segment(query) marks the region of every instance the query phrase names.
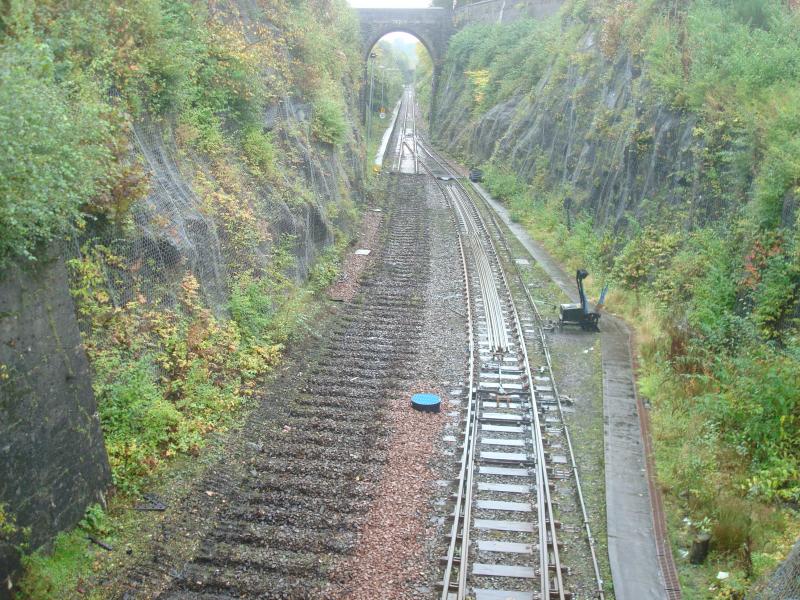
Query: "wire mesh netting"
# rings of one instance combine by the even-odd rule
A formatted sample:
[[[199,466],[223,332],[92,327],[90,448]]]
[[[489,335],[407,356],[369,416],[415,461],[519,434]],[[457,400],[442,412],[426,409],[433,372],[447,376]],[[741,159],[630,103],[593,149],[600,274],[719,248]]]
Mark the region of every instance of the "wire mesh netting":
[[[164,128],[145,117],[134,126],[131,141],[132,153],[131,160],[140,161],[149,180],[149,190],[146,196],[131,207],[129,220],[124,224],[106,224],[89,235],[74,239],[73,255],[78,256],[92,247],[104,247],[106,256],[114,259],[104,261],[106,288],[115,306],[122,306],[142,295],[156,303],[173,304],[176,285],[190,271],[200,283],[203,294],[210,307],[223,307],[227,293],[227,273],[215,222],[201,211],[201,201],[181,173],[176,160],[177,149],[170,130]]]
[[[800,600],[800,540],[798,540],[786,559],[768,579],[756,586],[754,591],[748,597],[752,600]]]
[[[247,206],[248,222],[235,222],[237,218],[198,193],[195,178],[205,180],[212,189],[222,187],[202,157],[181,154],[170,124],[145,117],[134,124],[131,139],[131,160],[141,164],[148,178],[149,189],[145,197],[130,208],[130,217],[124,225],[107,224],[73,240],[71,255],[77,256],[93,247],[103,247],[110,260],[104,260],[106,286],[115,307],[143,298],[156,305],[174,305],[182,280],[189,272],[197,279],[204,301],[218,316],[225,313],[231,282],[241,270],[264,272],[272,259],[276,244],[285,248],[295,259],[289,275],[299,281],[305,278],[319,253],[334,241],[334,230],[336,206],[345,196],[352,196],[358,156],[354,156],[351,164],[342,161],[339,153],[321,151],[311,143],[309,123],[311,108],[306,104],[285,98],[265,110],[263,122],[265,130],[272,130],[295,157],[294,164],[287,165],[277,174],[283,181],[279,187],[247,178],[248,185],[238,193],[236,204]],[[236,237],[246,228],[253,229],[256,241],[243,248]],[[306,191],[299,199],[290,190],[298,188]],[[228,220],[224,227],[219,219]]]
[[[135,207],[134,216],[138,230],[131,240],[120,241],[128,247],[125,255],[135,271],[146,269],[143,280],[151,279],[158,283],[178,271],[188,268],[197,278],[211,306],[219,305],[226,297],[226,270],[214,221],[201,212],[199,199],[180,172],[175,158],[177,151],[172,137],[146,118],[134,127],[135,146],[144,159],[151,177],[151,189],[147,197]]]

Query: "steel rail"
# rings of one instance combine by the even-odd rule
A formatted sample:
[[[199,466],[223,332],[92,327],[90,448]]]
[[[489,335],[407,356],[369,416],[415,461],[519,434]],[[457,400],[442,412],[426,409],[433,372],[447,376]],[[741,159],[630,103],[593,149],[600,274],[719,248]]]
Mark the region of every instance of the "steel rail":
[[[540,569],[542,598],[548,598],[557,593],[559,599],[563,600],[565,596],[555,523],[544,451],[543,434],[538,413],[538,404],[521,322],[502,263],[485,221],[469,192],[461,182],[452,168],[442,162],[414,136],[414,153],[416,162],[419,146],[447,175],[452,177],[466,199],[460,199],[451,186],[447,187],[453,207],[457,210],[466,230],[479,238],[486,237],[497,264],[497,270],[505,287],[521,347],[530,393],[535,430],[532,434],[537,457],[537,493],[539,512],[540,554],[542,563]],[[595,549],[595,543],[589,523],[570,434],[564,419],[563,407],[552,369],[552,360],[544,332],[542,315],[524,284],[519,267],[515,263],[515,271],[537,320],[537,327],[558,408],[560,418],[570,454],[571,466],[576,478],[576,487],[593,562],[598,598],[604,598]],[[483,300],[487,318],[487,327],[491,331],[495,308],[499,310],[500,322],[504,324],[499,295],[496,300]],[[462,554],[459,575],[459,600],[463,597],[466,581],[466,563],[468,543],[464,543],[462,535]],[[548,550],[549,544],[553,549],[553,564],[557,589],[550,591],[549,573],[550,561]],[[452,551],[449,556],[446,578],[448,585],[444,586],[442,598],[447,598],[449,593],[449,583],[454,557]],[[479,279],[486,276],[488,265],[490,278],[494,281],[494,274],[488,262],[477,267]],[[464,202],[470,207],[483,231],[481,236],[473,219],[468,216]],[[510,250],[493,215],[493,224],[500,235],[506,253],[510,256]],[[433,175],[433,171],[421,160],[424,170]],[[468,536],[470,522],[466,519],[464,529]],[[463,244],[459,234],[459,242],[463,258]],[[455,542],[451,537],[451,549],[454,550]],[[550,533],[550,544],[547,540],[548,528]],[[453,531],[457,531],[457,523],[454,522]],[[436,180],[440,190],[445,188]]]
[[[459,566],[456,600],[465,600],[467,592],[468,560],[470,539],[474,484],[474,472],[477,432],[478,425],[477,412],[478,399],[475,398],[475,415],[467,424],[471,449],[469,458],[468,478],[461,492],[464,496],[464,514],[459,520],[461,527],[461,542],[459,556]],[[459,221],[463,224],[476,262],[476,270],[478,274],[480,291],[484,302],[484,310],[487,316],[487,326],[489,322],[489,317],[493,312],[493,300],[488,295],[489,282],[483,265],[479,264],[478,258],[481,254],[474,238],[476,234],[474,225],[461,204],[452,192],[451,188],[444,186],[436,179],[437,185],[443,191]],[[448,567],[452,567],[455,557],[448,554]],[[449,594],[449,587],[443,587],[443,598],[448,598],[444,594]],[[496,343],[491,340],[491,329],[489,329],[490,345],[494,348]],[[459,241],[461,236],[459,230]]]
[[[474,468],[478,419],[476,418],[477,404],[475,385],[475,350],[472,305],[468,267],[460,228],[456,222],[458,240],[464,279],[469,345],[468,401],[464,440],[458,484],[458,490],[444,575],[441,600],[448,600],[450,595],[451,577],[456,559],[456,547],[459,529],[462,531],[462,543],[460,548],[458,600],[464,600],[466,590],[460,584],[461,577],[467,570],[467,556],[465,552],[465,538],[468,545],[469,518],[471,514],[471,496]],[[447,194],[443,185],[433,177],[446,200]],[[423,162],[423,169],[434,175]]]
[[[459,235],[459,244],[464,272],[467,304],[468,309],[470,344],[470,370],[468,411],[465,432],[469,432],[469,436],[465,435],[465,458],[466,465],[462,466],[462,470],[466,475],[466,480],[459,481],[463,486],[459,495],[459,499],[463,498],[463,517],[461,513],[461,507],[457,505],[454,520],[451,542],[454,549],[456,543],[459,524],[462,532],[459,565],[459,583],[457,595],[457,599],[461,600],[465,598],[466,587],[465,582],[468,569],[469,525],[471,517],[473,484],[478,421],[477,416],[477,395],[474,386],[474,370],[475,366],[474,351],[474,332],[472,322],[471,304],[467,264],[462,241]],[[443,600],[446,600],[449,590],[449,575],[452,571],[453,563],[455,559],[454,553],[448,553],[448,569],[447,581],[443,588]],[[466,446],[470,446],[468,453]]]
[[[404,109],[402,126],[399,135],[399,152],[397,160],[396,172],[400,172],[402,168],[402,161],[404,153],[405,137],[405,133],[407,125],[408,113],[408,98],[404,91]]]
[[[468,235],[468,239],[474,253],[486,315],[489,341],[494,352],[498,353],[507,351],[509,344],[502,313],[502,309],[488,255],[479,240],[482,236],[478,228],[468,215],[468,211],[451,187],[446,187],[440,185],[438,186],[450,196],[451,204],[456,211]],[[424,145],[420,142],[414,143],[424,149]],[[423,164],[433,176],[432,171]]]
[[[408,148],[414,161],[414,174],[418,174],[419,170],[417,153],[416,148],[417,143],[416,122],[416,110],[412,95],[408,90],[404,90],[403,95],[403,115],[402,126],[397,144],[398,151],[395,172],[401,172],[403,158],[405,154],[405,148]],[[415,148],[408,146],[406,139],[408,130],[409,112],[411,117],[411,137]]]
[[[556,571],[557,586],[560,600],[564,600],[563,581],[562,581],[554,514],[549,486],[549,480],[542,436],[542,425],[540,421],[538,407],[535,397],[535,388],[520,320],[513,299],[509,297],[509,302],[520,342],[520,349],[523,355],[526,376],[531,397],[532,410],[534,425],[532,433],[534,445],[537,456],[537,467],[539,474],[537,481],[537,493],[540,514],[539,519],[539,526],[540,550],[542,557],[542,563],[540,575],[542,586],[542,598],[551,598],[550,589],[549,572],[550,562],[547,536],[549,523],[550,537],[553,547],[553,565]],[[498,270],[510,295],[510,290],[502,266]],[[485,232],[489,239],[496,256],[497,256],[487,228]],[[482,223],[482,219],[478,213],[478,217]]]
[[[521,271],[516,263],[513,263],[513,256],[506,240],[494,214],[490,211],[490,217],[507,254],[512,260],[517,277],[524,294],[534,313],[537,321],[537,329],[558,410],[570,458],[570,463],[576,483],[576,491],[581,509],[583,522],[591,555],[596,585],[596,597],[600,600],[604,600],[603,580],[599,570],[596,549],[596,542],[591,530],[577,464],[569,430],[564,415],[563,406],[553,371],[551,354],[544,332],[544,320],[535,301],[524,283]],[[456,181],[465,193],[470,194],[457,178]],[[433,159],[437,160],[430,152],[426,150]],[[502,272],[504,279],[506,273]]]
[[[477,400],[474,388],[474,330],[470,322],[470,399],[465,430],[465,436],[454,521],[451,532],[441,598],[446,600],[450,598],[451,577],[456,559],[455,552],[459,530],[461,531],[461,540],[458,564],[459,565],[456,595],[457,600],[464,600],[467,594],[468,558],[471,528],[472,501],[474,486],[474,467],[478,424],[477,413]],[[431,175],[452,208],[457,226],[462,223],[466,232],[475,257],[483,255],[482,267],[476,262],[481,293],[484,298],[484,308],[488,315],[490,310],[502,317],[500,299],[485,250],[475,239],[480,233],[473,220],[467,213],[467,207],[463,205],[463,200],[453,195],[452,188],[443,186],[426,164],[421,162],[423,168]],[[460,227],[458,227],[458,236],[466,285],[469,285],[467,266]],[[487,288],[495,290],[494,297],[485,295]],[[537,491],[541,487],[537,482]],[[472,319],[471,309],[468,314]]]
[[[463,200],[459,199],[451,186],[446,189],[454,204],[461,215],[470,236],[470,241],[474,248],[476,262],[481,280],[481,288],[487,314],[487,324],[489,331],[489,339],[491,347],[495,353],[507,352],[509,345],[508,338],[502,313],[502,307],[487,253],[480,241],[481,233],[467,214],[467,207],[463,205]]]
[[[544,331],[544,320],[536,302],[533,298],[524,282],[520,268],[513,260],[513,255],[504,236],[495,214],[487,206],[493,224],[514,267],[520,287],[533,311],[537,320],[539,337],[546,363],[564,432],[569,452],[571,466],[576,482],[576,489],[582,512],[582,517],[592,558],[593,567],[597,588],[596,592],[598,600],[604,600],[603,580],[600,573],[596,550],[596,541],[592,534],[581,484],[579,470],[577,465],[569,431],[565,418],[561,398],[553,372],[551,355]]]
[[[394,169],[395,172],[400,172],[402,165],[402,160],[404,152],[405,140],[405,133],[407,125],[408,113],[408,96],[407,91],[403,91],[403,117],[401,129],[398,133],[397,148],[397,155],[396,166]]]
[[[540,550],[543,564],[541,568],[542,598],[547,599],[551,597],[548,573],[550,564],[546,532],[549,528],[553,552],[553,565],[555,573],[558,598],[564,600],[565,596],[553,507],[550,493],[541,427],[538,412],[538,406],[535,396],[535,388],[530,368],[524,336],[516,307],[494,243],[483,218],[472,200],[471,196],[454,171],[439,160],[421,141],[418,145],[449,175],[466,196],[482,227],[498,263],[498,270],[509,295],[509,302],[513,314],[524,359],[526,375],[528,381],[535,425],[535,432],[533,432],[534,445],[537,455],[537,469],[541,478],[537,483],[537,494],[544,502],[538,504],[541,512],[542,504],[546,505],[544,519],[540,519]]]
[[[411,97],[412,119],[412,138],[414,145],[414,151],[413,149],[412,154],[414,161],[414,173],[415,175],[419,173],[418,158],[416,149],[417,145],[417,139],[416,112],[416,104],[414,99],[414,95],[412,93]]]

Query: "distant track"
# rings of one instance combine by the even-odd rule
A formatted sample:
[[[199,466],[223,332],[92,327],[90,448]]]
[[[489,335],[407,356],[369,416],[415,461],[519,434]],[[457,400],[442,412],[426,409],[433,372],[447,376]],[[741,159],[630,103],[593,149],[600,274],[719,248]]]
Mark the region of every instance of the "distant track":
[[[413,90],[409,88],[405,88],[403,95],[401,109],[402,117],[400,130],[397,134],[396,149],[396,157],[393,168],[394,172],[401,172],[417,174],[419,171],[417,150],[416,109]],[[413,169],[409,171],[409,166],[403,161],[410,161],[413,165]]]
[[[401,129],[397,134],[395,171],[410,175],[423,171],[432,177],[452,209],[457,226],[468,313],[466,317],[470,338],[468,401],[462,412],[460,426],[463,437],[447,535],[440,600],[532,600],[541,598],[567,600],[574,597],[568,586],[571,571],[562,562],[562,533],[574,544],[581,537],[594,574],[593,597],[604,599],[603,587],[569,432],[565,423],[545,333],[545,323],[516,270],[513,284],[525,291],[525,307],[517,307],[503,263],[514,260],[497,223],[492,220],[493,235],[469,192],[459,180],[457,172],[424,143],[408,120],[415,118],[413,91],[407,90],[403,100]],[[581,506],[584,532],[563,532],[554,499],[555,481],[568,482]],[[499,239],[507,258],[504,262],[495,245],[494,238]],[[532,372],[531,357],[539,364]],[[555,454],[562,447],[567,454]]]

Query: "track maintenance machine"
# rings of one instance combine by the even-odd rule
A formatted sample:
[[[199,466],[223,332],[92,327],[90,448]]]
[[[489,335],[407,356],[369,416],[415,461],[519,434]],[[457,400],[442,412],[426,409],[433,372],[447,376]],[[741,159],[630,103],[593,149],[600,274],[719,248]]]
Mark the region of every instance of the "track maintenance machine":
[[[576,279],[580,299],[580,303],[561,304],[559,312],[559,326],[570,325],[578,325],[585,331],[599,331],[598,323],[600,317],[600,313],[592,310],[587,300],[584,290],[583,281],[589,274],[585,269],[579,269],[576,273]],[[603,295],[605,297],[605,289]]]

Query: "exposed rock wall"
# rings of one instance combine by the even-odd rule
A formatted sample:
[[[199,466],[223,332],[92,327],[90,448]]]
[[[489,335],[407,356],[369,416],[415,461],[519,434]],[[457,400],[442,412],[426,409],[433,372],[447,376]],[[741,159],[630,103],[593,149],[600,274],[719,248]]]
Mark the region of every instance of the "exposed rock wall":
[[[89,504],[103,500],[103,491],[111,478],[92,388],[88,362],[83,348],[63,259],[49,259],[30,270],[12,269],[0,279],[0,501],[17,532],[0,536],[0,598],[8,591],[6,577],[19,565],[15,545],[25,542],[35,548],[57,532],[78,522]],[[29,527],[29,535],[21,532]]]
[[[695,134],[696,118],[654,101],[641,65],[626,52],[622,51],[612,60],[605,59],[598,46],[596,31],[590,30],[582,36],[568,64],[552,61],[534,90],[524,90],[500,104],[486,108],[472,127],[464,127],[464,122],[472,117],[464,65],[447,64],[441,86],[434,131],[436,138],[451,150],[478,163],[493,158],[530,181],[540,172],[553,184],[564,184],[575,196],[572,207],[591,213],[597,225],[623,229],[632,217],[640,222],[668,219],[678,227],[692,227],[724,214],[728,202],[735,202],[747,181],[739,181],[739,190],[713,189],[707,171],[713,167],[702,160],[706,142]]]
[[[337,232],[347,234],[355,228],[354,207],[364,196],[364,164],[357,109],[358,89],[343,80],[345,134],[336,145],[321,141],[313,134],[313,97],[297,82],[285,86],[264,111],[259,124],[278,152],[271,178],[255,177],[244,163],[235,132],[229,131],[231,143],[215,156],[204,155],[186,138],[176,115],[131,117],[129,163],[140,166],[147,191],[115,222],[108,218],[89,219],[86,228],[66,243],[59,257],[44,261],[32,271],[11,270],[0,275],[0,517],[0,598],[9,592],[5,580],[20,564],[14,546],[23,540],[19,534],[6,535],[2,526],[6,516],[16,529],[31,528],[25,540],[31,550],[48,542],[56,533],[77,524],[89,504],[101,500],[110,481],[109,466],[92,389],[92,371],[83,348],[65,260],[102,249],[101,290],[115,310],[124,311],[129,303],[146,303],[155,311],[175,305],[187,273],[198,280],[203,303],[222,319],[227,316],[232,284],[237,273],[267,274],[279,248],[295,260],[281,268],[302,283],[318,257],[332,243]],[[255,25],[249,21],[262,13],[254,0],[240,0],[229,5],[224,21],[232,28],[254,29],[252,43],[259,42],[259,35],[282,35],[269,23]],[[275,72],[263,73],[266,80],[275,79]],[[301,57],[290,57],[300,68]]]
[[[203,158],[189,154],[177,145],[173,126],[168,122],[143,119],[134,126],[132,149],[136,159],[142,162],[150,183],[148,195],[131,208],[135,227],[121,235],[113,226],[102,229],[97,239],[124,260],[123,271],[130,271],[130,265],[137,265],[135,282],[122,271],[109,277],[108,284],[116,305],[123,305],[144,288],[150,298],[155,294],[171,294],[188,270],[198,279],[206,302],[219,314],[225,313],[231,273],[246,268],[264,268],[268,262],[272,244],[290,240],[289,250],[295,259],[294,276],[299,281],[304,280],[319,253],[334,241],[333,226],[346,231],[353,225],[338,213],[342,201],[362,198],[362,155],[354,137],[345,149],[335,149],[329,145],[313,143],[308,134],[312,108],[301,100],[287,97],[265,111],[263,127],[281,139],[297,158],[294,172],[312,196],[295,202],[268,185],[251,180],[252,187],[245,192],[256,216],[271,242],[251,251],[246,264],[231,252],[231,244],[218,218],[204,201],[193,180],[198,177],[213,179],[213,174]]]
[[[762,149],[738,113],[728,110],[719,99],[709,97],[697,112],[677,109],[664,101],[653,86],[641,45],[634,54],[622,44],[615,50],[606,33],[605,44],[601,42],[601,23],[595,23],[558,29],[542,75],[534,85],[515,91],[497,104],[481,105],[467,71],[486,66],[469,64],[470,55],[460,46],[461,59],[449,58],[443,69],[432,129],[436,141],[452,153],[476,165],[491,160],[494,166],[505,167],[556,201],[563,199],[565,211],[591,216],[594,228],[613,232],[612,242],[618,250],[627,244],[639,226],[654,225],[658,231],[680,232],[712,224],[733,254],[724,257],[738,270],[737,260],[749,252],[747,242],[733,241],[730,224],[743,222],[755,231],[758,221],[750,216],[765,161]],[[796,596],[800,557],[796,546],[783,565],[751,596],[755,598],[787,598]],[[795,236],[798,205],[796,188],[786,190],[777,204],[779,218],[769,226],[787,239]],[[790,330],[800,308],[794,283],[781,288],[784,316],[773,331]],[[691,54],[677,59],[678,78],[689,76]],[[750,302],[759,303],[761,290],[745,289],[741,283],[737,291]],[[747,312],[740,306],[723,308],[731,314]],[[789,265],[793,259],[790,251],[782,259]],[[735,340],[736,351],[749,347]],[[717,55],[702,57],[713,62]],[[766,171],[777,180],[776,171]]]

